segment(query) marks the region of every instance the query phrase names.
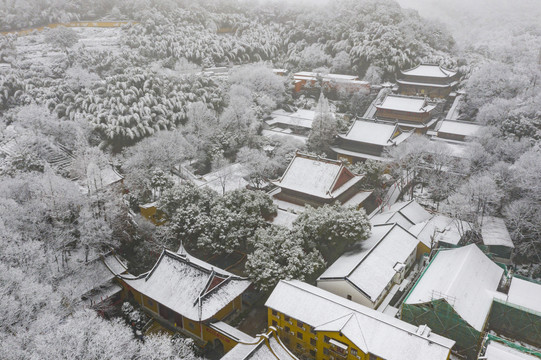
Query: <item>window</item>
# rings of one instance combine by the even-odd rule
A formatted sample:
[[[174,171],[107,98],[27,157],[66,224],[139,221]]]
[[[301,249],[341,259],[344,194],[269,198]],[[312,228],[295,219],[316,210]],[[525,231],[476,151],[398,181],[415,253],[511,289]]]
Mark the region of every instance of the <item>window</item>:
[[[303,334],[301,332],[297,332],[297,338],[301,339],[302,341],[303,337]]]
[[[316,333],[315,328],[309,326],[310,332],[315,335]]]
[[[377,356],[373,354],[369,354],[369,360],[377,360],[378,357]]]
[[[302,343],[297,343],[296,347],[297,347],[298,350],[303,350],[303,348]]]
[[[277,327],[277,322],[274,320],[272,320],[272,325],[273,327]]]
[[[316,356],[316,351],[314,350],[310,350],[310,352],[309,352],[311,356],[315,358]]]
[[[323,351],[324,355],[329,355],[329,349],[327,348],[323,348]]]
[[[316,339],[312,338],[310,338],[310,343],[312,346],[316,346]]]
[[[351,350],[351,354],[354,356],[357,356],[358,353],[356,349],[352,348]]]
[[[325,343],[329,343],[330,338],[328,336],[324,336],[324,341]]]
[[[348,300],[352,300],[352,296],[351,295],[347,295],[347,298]]]
[[[286,322],[289,322],[290,321],[290,317],[289,316],[285,316],[284,318]]]
[[[277,316],[277,311],[276,310],[272,310],[272,314],[273,316]]]
[[[297,321],[297,325],[299,328],[303,328],[304,324],[304,323],[298,320]]]
[[[287,325],[285,328],[285,331],[289,334],[290,333],[290,329]]]

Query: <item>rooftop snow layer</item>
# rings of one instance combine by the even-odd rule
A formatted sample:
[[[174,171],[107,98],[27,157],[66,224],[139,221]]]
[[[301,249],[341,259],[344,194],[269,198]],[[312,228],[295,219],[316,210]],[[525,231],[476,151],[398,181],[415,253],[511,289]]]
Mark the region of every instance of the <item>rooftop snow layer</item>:
[[[525,353],[507,346],[501,343],[495,341],[491,341],[487,347],[484,357],[488,360],[540,360],[536,356]]]
[[[181,315],[193,320],[202,321],[209,319],[240,295],[249,287],[250,281],[227,272],[191,256],[184,252],[176,254],[165,249],[151,271],[136,277],[121,277],[125,282],[137,291],[166,306]]]
[[[479,135],[480,130],[483,128],[481,125],[473,123],[461,122],[458,121],[444,120],[439,127],[438,132],[456,135],[463,136],[474,136]]]
[[[425,99],[416,97],[410,97],[395,95],[387,95],[381,104],[375,106],[379,109],[383,109],[415,113],[424,113],[429,112],[436,107],[433,105],[428,105]]]
[[[274,331],[270,331],[266,334],[259,335],[259,339],[255,339],[250,343],[240,343],[234,347],[234,348],[221,358],[221,360],[298,360],[298,358],[289,351],[277,336]],[[266,339],[268,339],[268,344],[266,340]]]
[[[440,250],[426,269],[414,288],[409,294],[405,303],[410,304],[426,303],[438,299],[445,299],[465,321],[478,331],[482,331],[494,297],[504,270],[490,260],[474,243],[464,247],[448,250]]]
[[[309,110],[300,109],[292,113],[281,110],[274,111],[271,115],[272,119],[264,121],[270,126],[278,124],[283,124],[291,126],[300,127],[308,129],[311,129],[315,115],[315,111]]]
[[[331,160],[318,158],[297,153],[280,179],[273,183],[281,188],[292,190],[322,198],[334,198],[360,181],[364,176],[352,174],[341,162]],[[349,177],[348,181],[335,188],[335,185],[341,176]]]
[[[280,281],[266,302],[266,306],[303,322],[313,327],[318,331],[330,330],[334,331],[338,330],[358,347],[366,353],[370,352],[388,360],[424,360],[429,359],[434,360],[447,359],[454,341],[448,339],[433,333],[421,335],[417,332],[418,327],[389,316],[348,300],[324,290],[296,280]]]
[[[339,136],[342,138],[348,140],[382,146],[389,146],[399,144],[408,138],[413,133],[403,131],[394,124],[371,121],[363,120],[355,120],[346,135]]]
[[[509,233],[505,224],[504,219],[500,218],[487,216],[483,219],[483,223],[481,231],[482,236],[484,244],[488,246],[503,246],[511,248],[514,248],[514,245]]]
[[[403,228],[408,229],[412,226],[427,220],[431,218],[431,214],[415,201],[411,200],[406,202],[398,202],[394,204],[385,211],[374,215],[370,220],[373,225],[382,224],[399,223]]]
[[[471,230],[471,224],[442,215],[438,214],[427,220],[417,224],[407,230],[419,239],[418,240],[422,242],[431,249],[432,241],[433,239],[435,243],[443,242],[457,246],[465,231]]]
[[[407,70],[401,71],[402,74],[407,75],[424,77],[445,78],[451,77],[456,75],[456,71],[449,70],[442,67],[438,65],[428,64],[421,64],[413,68]]]
[[[412,235],[401,227],[395,224],[395,225],[374,226],[373,230],[374,234],[367,240],[368,244],[372,244],[375,239],[379,239],[372,247],[368,249],[361,243],[361,249],[349,251],[343,255],[324,273],[320,277],[318,281],[331,280],[337,278],[347,279],[356,287],[360,289],[369,296],[372,301],[376,301],[396,274],[395,266],[398,262],[404,264],[410,255],[415,252],[419,241]]]
[[[525,280],[515,277],[513,277],[509,291],[507,301],[513,304],[521,306],[535,311],[541,313],[541,285],[530,281]]]

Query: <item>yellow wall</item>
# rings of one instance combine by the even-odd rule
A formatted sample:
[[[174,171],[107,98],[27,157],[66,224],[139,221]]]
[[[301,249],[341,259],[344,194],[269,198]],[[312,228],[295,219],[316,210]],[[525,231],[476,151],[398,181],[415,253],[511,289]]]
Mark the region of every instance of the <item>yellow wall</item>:
[[[319,331],[315,333],[309,330],[312,329],[309,324],[303,324],[303,327],[299,327],[296,319],[290,318],[288,323],[285,315],[279,312],[273,315],[273,310],[268,307],[268,326],[274,326],[278,328],[278,335],[291,351],[299,355],[304,355],[317,360],[329,360],[332,356],[336,359],[359,360],[385,360],[378,357],[369,358],[369,354],[364,353],[352,342],[338,332],[323,332]],[[333,352],[331,343],[325,342],[326,336],[348,346],[347,356],[342,357]],[[298,338],[297,333],[302,333],[302,340]],[[286,326],[289,327],[289,332],[284,331]],[[315,357],[309,352],[315,350]],[[315,344],[311,342],[310,339],[315,339]],[[290,334],[292,330],[294,335]],[[449,351],[448,360],[450,355]]]
[[[223,344],[225,353],[229,352],[232,348],[238,344],[236,341],[223,334],[222,334],[215,330],[203,324],[203,339],[213,344],[217,338]]]
[[[417,259],[421,258],[424,254],[428,254],[430,253],[430,249],[424,243],[420,242],[419,243],[417,249]]]
[[[158,313],[158,303],[150,298],[144,295],[143,296],[143,305],[148,309],[156,313]]]
[[[228,304],[213,317],[215,319],[220,320],[224,318],[236,309],[241,309],[241,296],[238,297]]]

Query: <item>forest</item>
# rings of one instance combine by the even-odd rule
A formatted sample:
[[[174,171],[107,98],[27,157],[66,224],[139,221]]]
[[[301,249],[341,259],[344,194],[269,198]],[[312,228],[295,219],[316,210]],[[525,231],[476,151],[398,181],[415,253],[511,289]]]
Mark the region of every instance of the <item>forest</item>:
[[[77,271],[84,262],[112,249],[126,260],[131,273],[138,274],[150,270],[164,246],[175,251],[181,244],[193,253],[206,257],[238,251],[248,254],[244,272],[265,294],[281,279],[313,280],[350,245],[371,233],[365,212],[335,205],[308,209],[288,228],[268,223],[278,210],[266,192],[269,180],[279,178],[298,150],[325,157],[337,135],[363,114],[375,96],[362,93],[294,96],[292,77],[275,75],[272,68],[355,75],[373,85],[394,82],[399,71],[428,61],[458,71],[465,97],[459,118],[485,125],[482,136],[471,140],[471,157],[456,164],[448,151],[419,136],[387,153],[392,164],[388,169],[376,162],[349,165],[352,171],[364,174],[371,188],[381,189],[383,183],[398,179],[405,170],[416,174],[415,183],[427,190],[430,205],[452,217],[477,224],[484,215],[503,216],[516,247],[515,260],[522,275],[541,278],[541,28],[530,18],[519,25],[519,15],[503,29],[488,21],[470,40],[426,13],[404,8],[392,0],[341,0],[310,5],[265,1],[201,0],[72,1],[58,0],[7,0],[0,4],[0,295],[0,359],[68,358],[93,359],[199,359],[202,355],[191,340],[154,335],[138,341],[130,324],[135,310],[100,315],[79,305],[80,284],[88,281]],[[331,126],[312,132],[306,144],[291,139],[263,137],[264,120],[276,109],[316,109],[314,122]],[[239,161],[246,165],[250,188],[221,194],[192,184],[182,171],[187,168],[197,175],[215,172]],[[59,23],[101,19],[131,22],[98,35],[83,29],[62,26],[22,35],[18,31]],[[140,215],[140,205],[154,202],[168,222],[158,227]],[[209,76],[204,69],[230,67],[229,76]],[[122,177],[122,183],[106,187],[111,172]],[[331,111],[345,114],[339,119],[330,116]],[[490,41],[493,30],[502,41]],[[435,168],[425,172],[428,160]]]

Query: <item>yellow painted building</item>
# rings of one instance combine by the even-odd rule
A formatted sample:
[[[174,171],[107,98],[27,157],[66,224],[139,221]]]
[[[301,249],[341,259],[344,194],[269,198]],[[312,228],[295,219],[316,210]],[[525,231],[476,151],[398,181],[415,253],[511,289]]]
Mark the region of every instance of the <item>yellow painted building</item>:
[[[451,349],[454,345],[454,341],[432,333],[428,327],[411,325],[388,315],[376,311],[300,281],[280,281],[266,303],[268,310],[268,326],[278,328],[278,334],[286,346],[297,355],[319,360],[342,359],[357,360],[444,360],[449,359]]]
[[[242,294],[251,285],[250,281],[227,272],[191,256],[183,251],[179,254],[164,250],[152,270],[139,276],[126,275],[118,276],[123,288],[125,298],[136,302],[143,306],[149,313],[171,327],[195,339],[202,345],[209,343],[227,352],[243,339],[251,340],[251,338],[221,321],[236,311],[242,311]]]

